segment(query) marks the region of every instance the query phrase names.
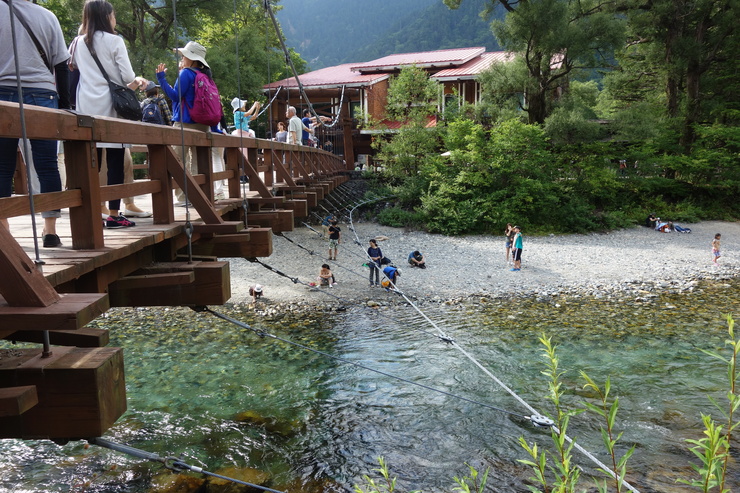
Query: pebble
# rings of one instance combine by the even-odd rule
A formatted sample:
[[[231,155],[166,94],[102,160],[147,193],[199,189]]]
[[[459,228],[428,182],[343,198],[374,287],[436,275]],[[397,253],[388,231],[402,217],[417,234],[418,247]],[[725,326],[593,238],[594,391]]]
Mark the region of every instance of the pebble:
[[[482,236],[451,237],[382,226],[369,222],[355,223],[355,230],[362,248],[354,244],[355,235],[346,224],[341,224],[343,239],[339,252],[339,260],[328,262],[339,283],[331,292],[342,300],[322,294],[321,290],[312,291],[255,263],[231,258],[232,304],[248,303],[248,287],[257,283],[264,285],[265,294],[255,308],[255,313],[270,314],[323,310],[334,311],[341,307],[363,304],[374,308],[408,304],[405,297],[367,286],[368,270],[363,267],[368,238],[382,236],[389,238],[378,243],[385,255],[403,270],[398,285],[406,297],[417,305],[445,303],[449,305],[486,303],[490,300],[519,300],[528,298],[544,301],[590,297],[611,302],[626,300],[649,304],[662,293],[689,293],[700,289],[700,283],[714,282],[723,287],[740,273],[740,234],[740,223],[711,221],[694,224],[681,224],[692,229],[692,234],[660,233],[641,227],[609,232],[605,234],[528,236],[525,230],[522,271],[510,272],[511,264],[504,259],[503,236]],[[283,238],[273,236],[273,254],[263,262],[305,283],[315,280],[321,265],[327,261],[323,255],[311,255]],[[307,228],[301,227],[284,235],[310,250],[325,253],[328,243]],[[719,268],[711,266],[710,243],[716,232],[722,232],[722,255]],[[406,262],[408,252],[420,249],[427,259],[428,269],[410,268]]]

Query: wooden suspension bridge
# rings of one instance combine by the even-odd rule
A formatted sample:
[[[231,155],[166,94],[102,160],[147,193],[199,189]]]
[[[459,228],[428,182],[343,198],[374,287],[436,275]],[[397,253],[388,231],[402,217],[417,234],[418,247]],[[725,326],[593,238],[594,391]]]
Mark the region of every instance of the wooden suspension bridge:
[[[347,180],[354,162],[323,150],[268,141],[78,114],[70,111],[24,106],[27,138],[63,141],[67,182],[65,191],[32,195],[35,213],[63,208],[65,214],[56,224],[64,247],[36,251],[29,196],[22,194],[0,199],[0,218],[9,218],[10,230],[0,226],[0,338],[41,344],[37,349],[0,349],[0,438],[69,440],[101,436],[126,410],[125,374],[122,348],[108,347],[108,331],[85,326],[112,307],[145,306],[219,305],[231,297],[229,263],[218,259],[268,257],[272,251],[272,234],[293,230],[294,221],[306,217],[325,195]],[[148,178],[123,185],[99,186],[96,143],[132,144],[147,151]],[[152,218],[136,219],[137,227],[111,230],[103,228],[100,203],[113,199],[136,196],[151,197]],[[22,137],[19,104],[0,102],[0,137]],[[173,206],[172,188],[188,189],[192,228],[187,228],[183,209]],[[180,145],[195,147],[198,174],[184,173]],[[226,169],[217,173],[212,172],[211,148],[224,148]],[[214,201],[213,182],[225,179],[230,199]],[[25,186],[21,175],[16,181],[16,193]]]

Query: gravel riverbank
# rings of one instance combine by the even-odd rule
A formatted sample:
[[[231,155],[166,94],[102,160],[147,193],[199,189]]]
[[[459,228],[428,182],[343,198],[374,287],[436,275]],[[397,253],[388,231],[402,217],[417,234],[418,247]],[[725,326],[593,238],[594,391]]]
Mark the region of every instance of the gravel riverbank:
[[[740,242],[740,223],[713,221],[681,225],[692,229],[692,234],[662,233],[641,227],[605,233],[532,237],[525,230],[521,272],[512,272],[504,257],[504,235],[450,237],[381,226],[374,223],[354,223],[361,246],[354,243],[355,235],[346,224],[341,224],[342,240],[337,261],[327,262],[329,241],[303,226],[284,235],[304,249],[279,236],[273,236],[273,255],[260,261],[306,284],[315,281],[322,263],[329,263],[339,283],[333,289],[323,288],[341,300],[281,276],[256,263],[241,259],[231,259],[232,303],[250,303],[249,286],[258,283],[264,286],[264,297],[258,303],[257,309],[267,311],[335,308],[348,302],[389,304],[405,302],[402,297],[378,287],[368,287],[368,269],[363,266],[369,237],[386,237],[378,246],[402,271],[398,287],[411,299],[420,304],[470,298],[501,298],[523,296],[555,296],[570,294],[599,297],[625,296],[638,297],[662,291],[691,291],[703,280],[726,280],[737,277],[740,272],[738,253]],[[408,254],[416,248],[425,254],[428,269],[411,268],[406,261]],[[710,243],[716,233],[722,233],[722,256],[717,267],[712,265]]]

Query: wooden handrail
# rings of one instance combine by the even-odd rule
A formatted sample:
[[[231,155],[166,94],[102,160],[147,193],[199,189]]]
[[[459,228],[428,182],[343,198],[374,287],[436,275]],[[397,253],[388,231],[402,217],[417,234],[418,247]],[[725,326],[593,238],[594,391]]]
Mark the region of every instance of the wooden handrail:
[[[239,194],[242,171],[249,177],[248,189],[262,197],[271,197],[276,181],[295,184],[297,180],[313,181],[345,170],[341,157],[319,149],[270,141],[130,121],[114,118],[84,115],[69,111],[25,105],[26,132],[29,139],[64,140],[68,191],[34,195],[34,208],[38,212],[69,207],[74,249],[104,247],[103,231],[99,218],[101,201],[151,193],[155,223],[164,224],[174,221],[171,189],[181,183],[185,175],[179,152],[174,152],[181,144],[198,149],[195,154],[201,158],[198,165],[199,175],[187,175],[188,187],[195,194],[196,208],[204,221],[221,221],[213,209],[213,181],[226,179],[231,197]],[[149,156],[149,179],[130,184],[99,186],[96,143],[133,144],[138,152],[145,145]],[[19,104],[0,101],[0,137],[17,138],[21,136]],[[0,198],[0,218],[15,217],[30,214],[27,196]],[[225,148],[226,171],[213,174],[209,151],[211,147]]]

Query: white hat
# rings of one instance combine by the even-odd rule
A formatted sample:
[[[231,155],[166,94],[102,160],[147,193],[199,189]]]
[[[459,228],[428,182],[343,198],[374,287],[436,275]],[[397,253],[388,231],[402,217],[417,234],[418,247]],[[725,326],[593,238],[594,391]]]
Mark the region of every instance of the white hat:
[[[200,44],[194,41],[190,41],[182,48],[177,48],[177,51],[183,56],[191,60],[198,61],[207,67],[210,68],[208,64],[205,59],[206,52],[206,48]]]
[[[234,112],[235,112],[241,108],[246,106],[249,102],[246,100],[242,100],[236,97],[232,99],[231,104],[232,107]]]
[[[401,274],[401,269],[399,268],[400,269],[396,269],[396,273],[399,277]]]
[[[258,284],[256,284],[254,288],[254,291],[257,293],[261,293],[262,291],[262,286]]]

